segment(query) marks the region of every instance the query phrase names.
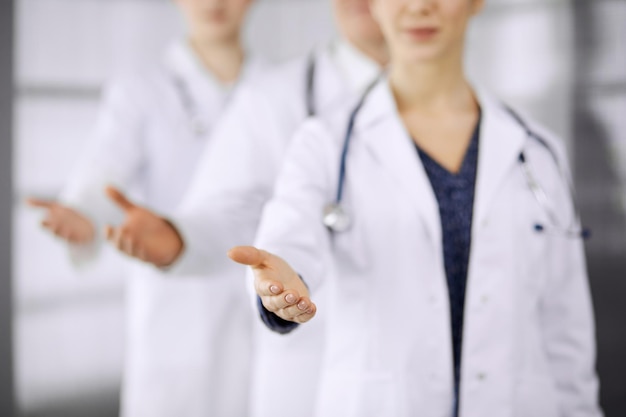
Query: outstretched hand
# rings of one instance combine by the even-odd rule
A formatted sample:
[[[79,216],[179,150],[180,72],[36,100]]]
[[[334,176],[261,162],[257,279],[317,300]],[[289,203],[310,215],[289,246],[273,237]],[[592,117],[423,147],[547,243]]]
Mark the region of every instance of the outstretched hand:
[[[305,323],[315,316],[317,306],[310,300],[308,289],[298,274],[293,270],[289,264],[279,257],[265,251],[249,246],[240,246],[232,248],[227,255],[234,261],[241,264],[250,266],[254,273],[254,282],[255,290],[267,310],[286,320],[299,323]]]
[[[87,244],[93,241],[95,237],[95,228],[91,221],[85,216],[73,209],[63,205],[55,201],[50,201],[34,198],[29,198],[26,203],[33,207],[44,209],[46,213],[43,221],[41,222],[42,226],[54,234],[70,243],[77,244]]]
[[[172,264],[181,254],[184,246],[182,238],[172,224],[163,218],[145,208],[135,204],[129,200],[120,191],[113,187],[106,187],[106,194],[125,214],[124,222],[117,226],[105,226],[105,236],[117,249],[126,254],[159,267],[164,267]]]

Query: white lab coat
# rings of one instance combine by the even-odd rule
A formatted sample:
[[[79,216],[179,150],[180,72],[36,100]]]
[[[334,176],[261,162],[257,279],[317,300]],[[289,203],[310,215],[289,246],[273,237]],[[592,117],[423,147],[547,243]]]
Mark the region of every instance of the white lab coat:
[[[263,205],[270,199],[283,157],[294,132],[307,116],[307,57],[286,64],[256,82],[241,87],[233,99],[233,103],[216,128],[213,147],[204,156],[182,205],[171,219],[184,237],[186,250],[179,262],[172,268],[172,272],[215,273],[226,263],[233,263],[224,256],[231,246],[252,243],[260,218]],[[251,417],[291,417],[294,413],[302,417],[310,415],[315,399],[314,389],[317,385],[323,342],[323,320],[320,314],[316,322],[287,337],[271,333],[256,319],[252,384]],[[331,108],[363,91],[375,78],[380,71],[378,65],[359,53],[346,43],[339,41],[317,51],[315,55],[316,66],[313,91],[315,108],[319,110]],[[289,376],[291,371],[297,369],[300,382],[295,385]],[[245,281],[245,269],[241,267],[241,282]]]
[[[236,268],[224,268],[220,274],[211,276],[166,276],[152,266],[132,261],[132,272],[128,278],[126,348],[121,407],[124,417],[247,416],[250,343],[250,323],[247,299],[241,295],[245,288],[232,275],[239,272]],[[62,195],[61,200],[89,215],[100,228],[106,223],[115,223],[122,219],[121,213],[104,196],[104,185],[113,184],[127,191],[138,190],[139,201],[158,213],[167,215],[177,206],[186,190],[200,154],[207,148],[207,134],[195,135],[191,128],[191,113],[195,113],[207,130],[212,129],[226,105],[234,87],[222,85],[205,70],[188,44],[181,41],[168,48],[164,63],[146,75],[113,84],[105,93],[94,138]],[[242,76],[246,79],[254,78],[267,68],[255,59],[247,59]],[[74,247],[72,253],[75,258],[85,257],[90,248]],[[237,303],[240,307],[225,318],[225,311]],[[182,81],[186,93],[176,86]],[[185,104],[191,97],[192,108]]]
[[[315,303],[317,286],[325,280],[331,295],[325,313],[327,331],[324,363],[315,416],[370,417],[451,416],[453,397],[453,367],[448,295],[443,258],[441,225],[436,198],[413,143],[399,118],[388,83],[383,79],[370,94],[358,116],[347,160],[344,205],[354,221],[349,231],[332,236],[322,224],[322,208],[336,197],[340,156],[350,108],[307,123],[294,138],[275,189],[275,196],[266,206],[256,245],[286,259],[309,285]],[[581,240],[534,232],[535,221],[547,223],[546,214],[533,198],[517,161],[522,149],[550,199],[564,219],[572,215],[571,198],[548,151],[521,128],[498,102],[481,93],[482,119],[465,311],[461,378],[460,417],[522,417],[599,416],[598,383],[594,367],[594,323]],[[564,154],[561,144],[535,126],[562,159]],[[296,368],[290,375],[294,385],[301,384]]]

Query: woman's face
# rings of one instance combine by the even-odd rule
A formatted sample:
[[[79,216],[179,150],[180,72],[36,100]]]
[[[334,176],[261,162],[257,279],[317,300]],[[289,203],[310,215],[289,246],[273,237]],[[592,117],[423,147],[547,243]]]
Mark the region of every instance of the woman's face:
[[[416,63],[423,62],[431,62],[443,59],[455,53],[462,53],[466,29],[469,19],[479,11],[483,4],[483,0],[371,0],[372,12],[379,24],[387,41],[393,61],[399,61]]]
[[[253,0],[174,0],[182,12],[187,22],[189,29],[193,36],[197,36],[206,41],[221,41],[230,39],[238,36],[245,18],[248,9]]]
[[[370,0],[333,0],[334,16],[341,33],[349,40],[356,43],[365,42],[381,42],[383,38],[378,24],[374,19],[370,11]]]

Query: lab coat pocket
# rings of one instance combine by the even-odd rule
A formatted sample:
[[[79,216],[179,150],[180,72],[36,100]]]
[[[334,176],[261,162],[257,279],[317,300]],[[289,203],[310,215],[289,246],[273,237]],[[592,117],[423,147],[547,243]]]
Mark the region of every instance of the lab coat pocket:
[[[548,375],[524,375],[519,378],[516,385],[514,417],[555,417],[559,416],[555,386],[553,381]]]
[[[327,371],[323,374],[315,416],[319,417],[338,416],[347,417],[399,417],[398,385],[391,373],[383,372],[361,372]]]

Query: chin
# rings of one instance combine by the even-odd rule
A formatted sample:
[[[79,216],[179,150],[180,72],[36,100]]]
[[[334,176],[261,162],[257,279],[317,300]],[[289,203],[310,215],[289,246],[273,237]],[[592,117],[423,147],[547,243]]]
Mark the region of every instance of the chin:
[[[217,26],[219,27],[213,26],[202,30],[202,37],[205,41],[210,42],[218,42],[226,40],[233,38],[237,33],[230,26],[224,25]]]
[[[401,53],[403,57],[403,61],[407,63],[414,64],[423,64],[435,62],[439,61],[442,58],[443,54],[440,48],[436,45],[420,45],[416,46],[406,47]]]
[[[373,24],[365,24],[355,25],[353,28],[352,33],[355,35],[354,38],[359,39],[370,41],[379,41],[383,42],[384,38],[377,25]]]

